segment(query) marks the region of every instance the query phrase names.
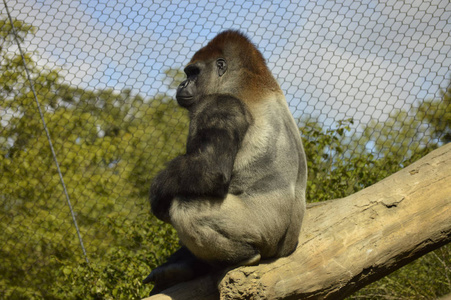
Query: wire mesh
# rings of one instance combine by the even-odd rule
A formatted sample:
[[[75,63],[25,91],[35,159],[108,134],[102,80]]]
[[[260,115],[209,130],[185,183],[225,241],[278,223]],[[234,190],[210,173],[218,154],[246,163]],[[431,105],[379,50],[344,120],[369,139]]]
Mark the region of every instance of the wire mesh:
[[[137,221],[150,218],[146,201],[150,181],[169,159],[183,152],[188,116],[174,104],[175,87],[183,78],[181,71],[192,55],[218,33],[227,29],[237,29],[247,34],[262,53],[285,94],[292,114],[298,121],[307,144],[306,149],[322,142],[307,134],[317,132],[334,137],[331,143],[322,147],[324,154],[318,163],[326,164],[331,174],[338,169],[336,162],[357,157],[389,158],[398,167],[451,140],[451,70],[451,3],[447,1],[341,1],[232,1],[221,4],[207,1],[7,1],[24,57],[55,146],[55,151],[75,209],[92,267],[103,266],[99,261],[106,255],[111,255],[112,247],[126,244],[131,253],[145,244],[140,238]],[[30,83],[24,74],[24,64],[8,21],[5,3],[1,4],[0,19],[0,174],[1,264],[0,295],[11,298],[55,297],[46,288],[59,276],[72,281],[76,267],[69,269],[65,260],[83,260],[64,197],[36,106],[32,100]],[[355,174],[343,182],[349,193],[372,182],[363,183]],[[19,283],[21,278],[32,278],[30,286]],[[150,225],[168,231],[162,224],[151,221]],[[162,246],[152,253],[165,253]],[[324,191],[324,198],[336,196]]]

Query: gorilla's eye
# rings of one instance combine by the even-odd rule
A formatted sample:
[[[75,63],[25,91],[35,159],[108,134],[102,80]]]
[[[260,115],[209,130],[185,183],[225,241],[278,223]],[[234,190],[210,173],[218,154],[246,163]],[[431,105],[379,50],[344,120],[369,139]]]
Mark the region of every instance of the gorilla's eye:
[[[226,72],[227,68],[227,64],[225,59],[221,58],[220,58],[218,59],[217,59],[216,63],[218,70],[218,75],[221,76]]]
[[[188,65],[184,70],[184,71],[188,78],[189,77],[190,77],[198,75],[200,73],[200,69],[197,66],[193,65]]]

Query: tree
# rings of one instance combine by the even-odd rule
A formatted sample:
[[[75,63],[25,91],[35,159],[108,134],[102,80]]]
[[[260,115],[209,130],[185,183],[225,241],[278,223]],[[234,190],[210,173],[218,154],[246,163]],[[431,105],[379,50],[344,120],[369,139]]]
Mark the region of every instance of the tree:
[[[440,90],[440,99],[433,99],[425,100],[413,106],[408,110],[394,110],[390,115],[388,119],[383,123],[373,120],[364,130],[362,138],[356,143],[362,147],[367,147],[369,142],[374,143],[374,152],[381,157],[391,157],[397,161],[402,162],[406,165],[418,159],[434,149],[451,141],[451,80],[446,90]],[[355,143],[353,147],[357,146]]]
[[[113,292],[118,299],[122,293],[139,296],[140,276],[157,264],[176,247],[174,231],[153,219],[148,212],[146,200],[149,180],[162,166],[164,162],[181,152],[187,129],[187,116],[164,94],[148,100],[128,90],[116,91],[111,89],[90,91],[65,84],[58,70],[38,67],[28,52],[24,55],[52,140],[91,263],[86,265],[79,245],[49,146],[20,54],[11,50],[14,45],[11,28],[6,21],[0,20],[0,115],[1,119],[0,142],[0,215],[2,236],[0,240],[0,288],[5,299],[34,298],[59,299],[68,295],[96,295],[102,297]],[[37,29],[15,20],[14,25],[22,41]],[[139,267],[130,263],[132,257],[138,257],[137,251],[147,263]],[[65,287],[70,279],[78,282],[79,286],[67,291]],[[130,284],[124,274],[133,274],[137,280]],[[112,261],[121,262],[122,266],[111,267]],[[85,278],[91,278],[93,285],[86,285]]]

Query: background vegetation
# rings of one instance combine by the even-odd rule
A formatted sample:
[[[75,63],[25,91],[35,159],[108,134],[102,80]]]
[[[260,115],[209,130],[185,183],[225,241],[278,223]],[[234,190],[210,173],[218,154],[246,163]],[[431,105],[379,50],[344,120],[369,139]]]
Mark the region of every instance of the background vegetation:
[[[183,152],[188,122],[187,115],[166,94],[147,99],[128,90],[87,90],[68,85],[59,70],[38,66],[29,52],[25,56],[55,149],[76,215],[89,259],[87,264],[81,250],[43,127],[20,55],[7,51],[14,41],[8,20],[0,20],[0,233],[0,299],[140,299],[149,293],[151,286],[142,286],[141,280],[179,246],[174,230],[151,216],[146,200],[150,181],[168,160]],[[372,122],[360,131],[353,130],[351,119],[338,121],[333,128],[325,128],[312,117],[305,116],[299,124],[308,158],[309,174],[307,197],[309,202],[322,201],[346,196],[374,183],[411,163],[437,147],[451,141],[451,86],[437,99],[424,99],[408,110],[394,111],[385,123]],[[448,245],[418,260],[387,277],[367,287],[350,298],[361,299],[432,299],[451,292],[451,249]],[[15,20],[15,27],[21,40],[36,30],[30,25]],[[169,69],[168,76],[177,77],[177,72]]]

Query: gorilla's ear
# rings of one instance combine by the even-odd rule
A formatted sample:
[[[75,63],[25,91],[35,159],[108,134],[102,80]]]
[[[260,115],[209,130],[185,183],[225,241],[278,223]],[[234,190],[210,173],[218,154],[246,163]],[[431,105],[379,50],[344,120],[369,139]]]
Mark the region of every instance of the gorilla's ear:
[[[218,59],[217,59],[216,63],[218,71],[218,73],[219,77],[220,77],[225,74],[225,73],[227,70],[227,63],[225,59],[221,58],[220,58]]]

